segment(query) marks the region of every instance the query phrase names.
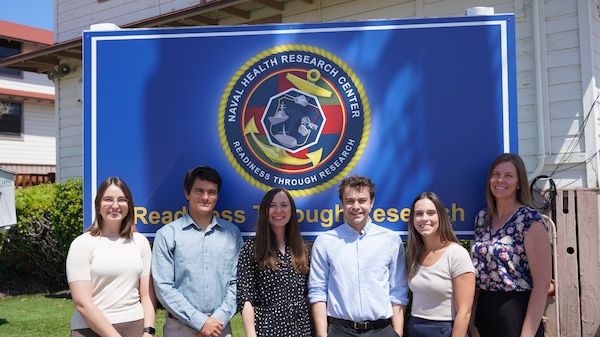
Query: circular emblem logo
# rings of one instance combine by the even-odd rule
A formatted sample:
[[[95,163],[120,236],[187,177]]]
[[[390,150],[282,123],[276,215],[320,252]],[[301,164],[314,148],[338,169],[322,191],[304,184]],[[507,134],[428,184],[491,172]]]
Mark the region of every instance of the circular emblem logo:
[[[310,45],[281,45],[264,51],[248,61],[237,71],[225,90],[219,108],[218,127],[220,140],[228,159],[237,172],[253,185],[265,191],[275,186],[285,187],[295,196],[304,196],[320,192],[336,184],[353,169],[362,154],[367,143],[370,124],[370,108],[364,88],[354,73],[342,60],[324,50]]]

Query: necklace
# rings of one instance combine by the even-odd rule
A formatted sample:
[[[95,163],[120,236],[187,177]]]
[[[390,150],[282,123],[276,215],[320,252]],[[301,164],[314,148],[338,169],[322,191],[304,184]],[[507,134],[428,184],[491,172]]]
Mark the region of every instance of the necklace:
[[[518,209],[522,206],[518,205],[517,206],[513,208],[511,212],[504,212],[503,214],[497,213],[492,220],[491,227],[494,232],[496,231],[505,225],[513,216],[518,210]]]

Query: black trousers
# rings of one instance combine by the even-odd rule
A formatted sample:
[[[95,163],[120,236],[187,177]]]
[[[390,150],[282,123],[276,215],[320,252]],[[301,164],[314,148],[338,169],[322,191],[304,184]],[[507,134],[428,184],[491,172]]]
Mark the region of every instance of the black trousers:
[[[394,330],[391,324],[385,327],[380,329],[364,330],[357,330],[339,325],[330,323],[328,327],[328,337],[392,337],[398,337],[398,334]]]
[[[519,337],[526,313],[530,295],[530,291],[516,292],[518,291],[504,292],[493,292],[480,290],[477,305],[475,323],[479,331],[481,337]],[[544,329],[541,320],[535,337],[544,337]]]

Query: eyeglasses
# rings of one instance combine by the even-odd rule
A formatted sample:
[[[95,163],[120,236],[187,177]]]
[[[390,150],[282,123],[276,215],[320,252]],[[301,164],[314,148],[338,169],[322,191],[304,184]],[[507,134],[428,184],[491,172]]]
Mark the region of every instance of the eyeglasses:
[[[102,203],[108,204],[112,204],[116,201],[118,205],[127,205],[128,203],[128,199],[126,198],[120,198],[116,199],[116,200],[110,197],[104,197],[106,198],[102,198]]]

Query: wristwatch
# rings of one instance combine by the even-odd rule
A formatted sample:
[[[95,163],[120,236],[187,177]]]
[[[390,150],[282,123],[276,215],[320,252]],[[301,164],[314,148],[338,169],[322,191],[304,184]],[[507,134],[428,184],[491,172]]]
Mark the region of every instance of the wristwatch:
[[[146,332],[152,335],[153,336],[154,336],[156,331],[155,332],[155,328],[151,327],[145,327],[143,331],[145,334]]]

